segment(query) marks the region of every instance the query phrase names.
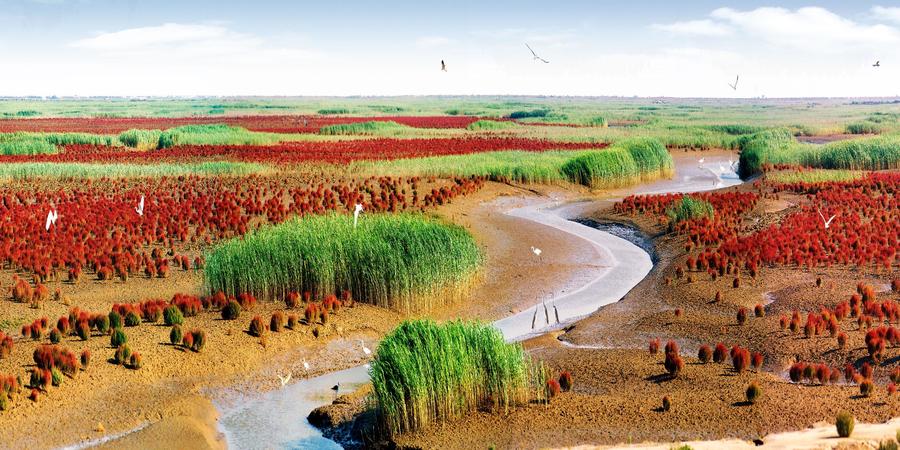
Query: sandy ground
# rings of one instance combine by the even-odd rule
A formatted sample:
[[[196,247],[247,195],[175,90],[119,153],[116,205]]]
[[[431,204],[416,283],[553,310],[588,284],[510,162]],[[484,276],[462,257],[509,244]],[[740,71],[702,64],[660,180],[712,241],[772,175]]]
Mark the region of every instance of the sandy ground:
[[[881,423],[900,413],[900,398],[885,393],[886,375],[900,359],[900,349],[890,349],[883,365],[875,368],[876,392],[872,398],[861,398],[856,385],[795,385],[786,380],[786,369],[796,359],[827,363],[832,367],[859,362],[866,356],[862,333],[848,320],[841,325],[849,337],[848,351],[836,351],[835,339],[826,336],[807,339],[779,330],[778,317],[795,309],[817,311],[822,305],[831,307],[853,294],[858,280],[883,287],[888,278],[840,268],[810,272],[793,268],[764,269],[756,280],[745,279],[741,289],[732,289],[730,276],[713,281],[705,273],[690,284],[682,278],[667,286],[664,278],[674,278],[674,263],[684,264],[684,237],[662,235],[654,220],[618,217],[603,208],[592,214],[598,219],[635,221],[648,235],[655,235],[660,261],[647,277],[621,301],[608,306],[564,331],[525,342],[531,354],[556,369],[572,371],[576,387],[547,405],[517,408],[504,415],[481,412],[427,431],[398,437],[395,442],[405,448],[472,448],[493,445],[499,448],[536,448],[664,442],[656,447],[667,448],[680,441],[712,440],[708,447],[730,447],[732,442],[762,439],[780,448],[795,448],[794,443],[818,438],[812,434],[780,435],[823,422],[833,423],[835,414],[846,409],[854,414],[858,422]],[[700,344],[714,345],[718,342],[745,347],[765,355],[763,370],[735,374],[728,364],[699,364],[696,355]],[[676,340],[687,365],[676,379],[666,378],[662,354],[652,357],[645,351],[649,339]],[[784,195],[779,202],[762,201],[749,219],[760,227],[786,213],[803,199]],[[766,308],[766,316],[739,327],[734,317],[738,306],[750,307],[774,299]],[[751,380],[761,384],[763,399],[753,405],[744,404],[744,391]],[[828,437],[829,430],[820,431],[826,439],[813,442],[829,448],[844,444]],[[893,438],[895,431],[889,427],[865,427],[885,438]],[[659,411],[662,397],[670,396],[674,406],[670,412]],[[717,290],[725,294],[721,303],[712,301]],[[814,285],[817,275],[827,280],[821,288]],[[674,315],[677,308],[684,310],[681,318]],[[888,292],[883,298],[899,298]]]
[[[267,319],[275,310],[284,310],[283,304],[261,302],[253,312],[244,312],[238,321],[223,321],[213,311],[186,319],[185,328],[202,328],[208,335],[207,347],[200,353],[186,352],[167,344],[169,328],[155,323],[126,329],[131,348],[142,353],[145,367],[135,371],[106,362],[114,354],[107,337],[95,336],[86,342],[68,336],[62,343],[77,353],[86,348],[92,351],[92,361],[87,370],[42,395],[37,403],[19,395],[10,409],[0,414],[0,440],[5,448],[48,448],[79,443],[96,443],[98,439],[138,430],[106,445],[117,448],[144,448],[157,445],[163,432],[172,448],[215,448],[225,445],[215,428],[215,410],[207,398],[222,387],[233,387],[248,392],[272,389],[278,385],[277,375],[292,369],[296,379],[359,365],[365,361],[356,347],[359,338],[374,350],[377,340],[404,318],[396,313],[363,305],[334,314],[317,339],[309,327],[268,335],[265,344],[243,332],[255,313]],[[437,213],[468,227],[487,256],[484,271],[471,299],[429,314],[440,319],[459,317],[493,320],[534,303],[533,293],[541,289],[551,296],[582,284],[602,268],[590,265],[596,255],[574,238],[545,227],[498,213],[504,208],[532,204],[549,192],[562,196],[574,194],[553,186],[538,192],[492,182],[481,191],[439,209]],[[169,298],[175,293],[199,293],[202,277],[196,272],[175,271],[168,280],[133,278],[126,283],[82,280],[79,284],[50,283],[51,290],[59,287],[70,306],[52,300],[40,311],[6,300],[0,301],[0,318],[15,337],[21,324],[45,316],[53,322],[73,305],[94,312],[108,312],[113,303],[135,302],[153,298]],[[18,337],[12,358],[0,359],[0,373],[25,374],[32,365],[31,354],[38,343]],[[544,264],[530,253],[530,242],[540,242],[546,249]],[[0,274],[3,291],[8,290],[12,273]],[[307,375],[298,366],[305,359],[313,366]],[[43,430],[40,439],[34,440],[34,430]]]

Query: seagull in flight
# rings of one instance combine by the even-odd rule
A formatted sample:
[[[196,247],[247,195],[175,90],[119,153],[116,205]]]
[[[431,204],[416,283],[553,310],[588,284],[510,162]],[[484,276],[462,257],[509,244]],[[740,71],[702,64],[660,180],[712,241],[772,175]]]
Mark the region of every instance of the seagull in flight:
[[[359,214],[363,211],[363,206],[360,204],[358,202],[355,206],[354,215],[354,228],[356,228]]]
[[[526,47],[530,50],[533,56],[533,60],[539,60],[545,63],[549,63],[550,62],[546,60],[537,55],[533,49],[531,48],[529,44],[525,43]]]
[[[737,75],[734,84],[728,83],[728,84],[732,89],[736,91],[737,89],[739,79],[739,75]]]
[[[135,210],[139,216],[143,216],[144,210],[145,199],[143,195],[142,194],[139,204],[135,209]]]
[[[880,60],[878,61],[876,61],[873,65],[873,67],[880,67]]]
[[[277,375],[281,383],[281,386],[285,386],[291,380],[292,376],[292,375],[289,371],[286,376]]]
[[[58,219],[58,214],[56,210],[52,210],[48,213],[45,225],[45,230],[49,232],[51,225],[55,225],[55,224]]]
[[[444,60],[441,60],[441,70],[445,72],[447,72],[447,68]]]
[[[817,207],[817,209],[818,213],[824,224],[824,226],[826,230],[830,227],[831,223],[836,217],[836,215],[830,216],[832,217],[827,220],[826,221],[825,217]]]

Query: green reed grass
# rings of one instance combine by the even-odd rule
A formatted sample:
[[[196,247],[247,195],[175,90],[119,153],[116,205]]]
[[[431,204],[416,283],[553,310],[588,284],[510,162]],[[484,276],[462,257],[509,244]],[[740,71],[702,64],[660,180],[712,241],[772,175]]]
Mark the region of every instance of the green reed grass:
[[[269,145],[288,140],[291,135],[275,133],[252,132],[241,127],[237,127],[221,124],[212,124],[208,125],[189,125],[168,129],[160,133],[157,148],[167,148],[179,145]]]
[[[544,400],[543,383],[548,375],[542,365],[533,363],[520,344],[509,344],[504,341],[501,333],[491,325],[474,322],[455,321],[441,324],[428,320],[406,321],[385,337],[380,343],[370,369],[379,419],[389,436],[423,429],[442,421],[460,418],[486,405],[507,410],[513,406],[525,404],[532,400]]]
[[[740,171],[743,178],[759,172],[763,164],[791,164],[817,168],[851,170],[880,170],[900,168],[900,134],[837,141],[822,145],[804,144],[796,142],[788,129],[780,129],[767,131],[744,137],[741,143]]]
[[[261,164],[220,161],[215,162],[189,163],[131,164],[58,163],[31,162],[19,163],[9,163],[0,165],[0,179],[11,180],[46,179],[44,178],[71,180],[105,178],[133,178],[194,175],[213,175],[217,176],[232,175],[246,175],[256,173],[264,173],[270,171],[269,167]]]
[[[704,218],[712,218],[715,211],[713,206],[709,202],[689,196],[684,196],[680,201],[676,202],[666,210],[666,215],[671,226],[679,222],[687,220],[692,220]]]
[[[813,183],[854,181],[863,178],[867,174],[863,171],[845,170],[814,169],[812,170],[795,171],[797,170],[770,172],[766,174],[767,180],[776,183]]]
[[[155,149],[159,146],[159,141],[163,132],[159,130],[131,129],[123,132],[118,135],[118,140],[124,145],[130,147],[144,150]]]
[[[517,151],[504,151],[383,161],[360,161],[351,163],[347,169],[349,173],[379,175],[412,176],[482,176],[495,181],[511,181],[523,183],[537,183],[574,182],[596,188],[620,186],[643,180],[647,180],[670,175],[674,166],[670,154],[657,140],[643,138],[620,141],[608,148],[599,150],[547,151],[539,152]]]
[[[263,228],[219,245],[208,254],[204,273],[206,289],[210,292],[221,291],[232,295],[248,291],[263,299],[281,299],[290,291],[302,292],[309,291],[318,297],[349,290],[358,301],[406,312],[426,310],[451,299],[465,290],[481,264],[482,255],[471,234],[462,227],[418,214],[362,214],[355,229],[352,216],[332,214],[310,216]]]
[[[515,122],[509,121],[485,120],[479,120],[467,126],[467,130],[472,131],[499,131],[522,127],[523,126]]]
[[[0,133],[0,155],[26,155],[53,154],[59,152],[59,146],[77,144],[102,145],[117,145],[117,140],[114,136],[98,135],[86,133],[32,133],[19,132],[15,133]]]
[[[662,144],[652,139],[632,139],[619,142],[607,149],[586,153],[572,159],[562,166],[561,170],[571,182],[584,185],[593,188],[616,187],[671,174],[674,169],[674,164],[670,154]]]
[[[406,126],[393,121],[370,121],[366,122],[362,122],[346,124],[338,124],[321,127],[318,134],[325,135],[388,135],[400,131],[410,131],[411,127]]]

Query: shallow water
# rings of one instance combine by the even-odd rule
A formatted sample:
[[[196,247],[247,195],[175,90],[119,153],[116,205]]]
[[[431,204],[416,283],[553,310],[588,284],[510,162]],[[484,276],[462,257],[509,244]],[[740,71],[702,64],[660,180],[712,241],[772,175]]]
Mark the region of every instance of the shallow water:
[[[581,237],[600,252],[608,268],[597,279],[577,290],[557,297],[545,303],[540,301],[533,307],[494,322],[508,341],[519,340],[563,326],[591,313],[600,307],[619,300],[648,274],[653,265],[651,253],[632,242],[640,242],[627,233],[628,228],[604,231],[573,221],[579,217],[566,205],[549,202],[542,205],[516,209],[507,213],[534,221]],[[364,365],[299,381],[271,392],[246,394],[235,391],[217,393],[214,403],[221,415],[218,424],[219,430],[224,434],[228,447],[234,449],[340,449],[338,444],[322,436],[321,432],[307,421],[308,414],[317,407],[330,403],[337,395],[330,389],[338,382],[342,392],[350,392],[369,381],[368,370]],[[623,195],[630,193],[696,192],[738,185],[741,181],[733,171],[722,173],[720,169],[728,166],[729,155],[707,155],[702,165],[693,160],[693,156],[676,155],[676,174],[669,180],[661,180],[643,185],[638,189],[622,190]]]

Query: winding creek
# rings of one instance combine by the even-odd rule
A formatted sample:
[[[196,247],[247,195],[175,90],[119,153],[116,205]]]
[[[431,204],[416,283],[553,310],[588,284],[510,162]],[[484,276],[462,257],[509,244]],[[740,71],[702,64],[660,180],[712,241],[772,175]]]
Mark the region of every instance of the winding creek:
[[[651,253],[622,236],[618,230],[608,230],[609,225],[579,220],[585,204],[550,202],[514,209],[506,214],[544,225],[579,238],[598,252],[606,268],[599,276],[578,289],[536,304],[532,307],[494,322],[508,341],[517,341],[564,326],[622,298],[650,272],[654,263]],[[220,413],[218,427],[225,437],[229,449],[265,449],[278,448],[301,449],[340,449],[338,444],[326,438],[305,419],[311,411],[332,401],[336,396],[331,387],[339,383],[341,393],[350,392],[369,381],[367,366],[360,366],[299,381],[279,389],[264,393],[223,392],[214,402]],[[728,155],[706,156],[702,168],[692,156],[676,157],[676,171],[672,179],[657,181],[619,192],[611,192],[612,197],[635,193],[696,192],[734,186],[741,182],[728,163]]]

